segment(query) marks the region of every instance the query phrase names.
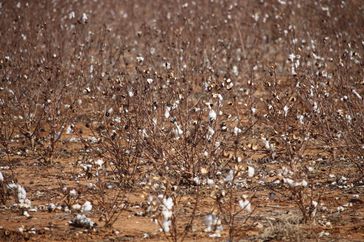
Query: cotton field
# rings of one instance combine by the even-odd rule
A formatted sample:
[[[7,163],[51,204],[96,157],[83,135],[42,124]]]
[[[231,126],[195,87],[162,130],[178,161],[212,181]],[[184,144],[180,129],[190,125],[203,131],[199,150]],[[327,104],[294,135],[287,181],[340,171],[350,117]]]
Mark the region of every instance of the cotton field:
[[[364,241],[364,4],[360,1],[309,0],[305,1],[283,0],[155,0],[151,1],[87,0],[0,1],[0,241],[222,241]]]

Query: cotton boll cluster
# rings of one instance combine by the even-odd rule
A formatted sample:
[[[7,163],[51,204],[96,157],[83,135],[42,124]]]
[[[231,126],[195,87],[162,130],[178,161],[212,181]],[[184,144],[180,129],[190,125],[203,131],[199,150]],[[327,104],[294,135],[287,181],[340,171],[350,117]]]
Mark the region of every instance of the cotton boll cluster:
[[[92,219],[86,217],[85,215],[78,214],[68,223],[71,225],[75,227],[90,229],[91,229],[97,226],[97,224],[91,220]]]
[[[223,227],[221,221],[221,219],[216,215],[217,214],[211,213],[204,217],[204,225],[207,227],[203,230],[208,233],[210,233],[209,236],[209,237],[213,238],[217,238],[221,237],[221,232],[223,231]],[[211,233],[212,232],[214,233]]]
[[[172,223],[171,219],[172,219],[173,214],[173,210],[172,210],[174,205],[173,200],[171,197],[166,197],[168,198],[163,198],[162,207],[162,218],[163,216],[162,223],[162,230],[167,233],[171,231],[170,230]]]
[[[16,190],[18,206],[21,208],[23,208],[27,209],[31,208],[31,201],[27,198],[27,194],[25,188],[21,185],[13,182],[6,185],[9,190]]]
[[[306,187],[308,186],[308,182],[305,180],[303,180],[299,182],[297,182],[290,178],[283,178],[283,183],[288,185],[290,187]]]

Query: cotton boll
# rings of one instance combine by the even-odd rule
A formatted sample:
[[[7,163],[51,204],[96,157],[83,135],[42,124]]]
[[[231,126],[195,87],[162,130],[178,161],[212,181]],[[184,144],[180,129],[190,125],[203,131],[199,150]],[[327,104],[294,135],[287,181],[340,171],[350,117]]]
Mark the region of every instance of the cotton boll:
[[[234,127],[233,132],[236,136],[242,132],[242,130],[240,128],[236,127]]]
[[[247,200],[244,196],[243,199],[239,201],[239,205],[241,208],[242,209],[247,210],[245,211],[250,212],[252,211],[251,206],[251,204],[249,200]]]
[[[283,182],[289,186],[292,187],[296,186],[296,184],[292,179],[288,178],[283,178]]]
[[[22,188],[22,186],[18,184],[17,188],[18,192],[17,190],[18,194],[17,193],[18,198],[18,200],[21,204],[22,203],[25,201],[26,197],[26,192],[24,188],[23,186]]]
[[[255,173],[255,168],[250,166],[248,166],[248,175],[249,177],[253,177]]]
[[[205,230],[205,232],[212,232],[213,230],[213,226],[215,226],[218,219],[216,215],[212,214],[209,214],[204,217],[204,223],[206,227]]]
[[[171,210],[165,209],[162,211],[162,213],[164,220],[169,220],[172,216],[173,214]]]
[[[169,198],[166,199],[165,197],[163,200],[163,204],[166,209],[170,210],[172,209],[174,204],[173,205],[173,200],[170,196]]]
[[[153,83],[153,79],[149,78],[147,80],[148,84],[152,84]]]
[[[0,182],[3,182],[4,180],[4,178],[2,172],[0,170]]]
[[[104,163],[105,162],[101,159],[99,159],[94,162],[94,163],[100,167],[98,168],[102,168],[102,167]]]
[[[51,212],[55,210],[56,209],[56,205],[52,203],[51,203],[49,204],[48,204],[47,208],[48,212]]]
[[[234,176],[234,171],[232,170],[230,170],[228,174],[225,178],[225,182],[231,182],[233,180]]]
[[[266,149],[269,150],[271,150],[272,147],[268,140],[264,137],[262,137],[262,140]]]
[[[90,219],[85,216],[86,215],[77,214],[75,218],[71,221],[70,220],[70,225],[77,227],[90,229],[98,225],[95,223]]]
[[[69,192],[69,196],[72,198],[76,198],[78,195],[77,191],[74,189],[73,189]]]
[[[171,221],[169,220],[165,220],[164,222],[163,220],[162,227],[163,231],[167,233],[170,231]]]
[[[85,14],[87,13],[83,13],[81,17],[81,22],[83,23],[87,23],[88,19],[87,15]]]
[[[29,213],[27,211],[23,211],[23,216],[28,217],[26,218],[30,218],[31,217]]]
[[[180,137],[183,133],[183,131],[177,123],[175,121],[175,129],[173,131],[175,135],[175,138],[177,139],[181,138]]]
[[[16,183],[12,182],[13,183],[9,183],[7,186],[7,188],[11,190],[17,188],[18,185]]]
[[[73,209],[71,210],[80,211],[82,206],[81,205],[77,203],[78,204],[73,204],[71,208]]]
[[[209,186],[213,186],[215,183],[213,179],[207,178],[207,180],[206,181]]]
[[[164,115],[167,120],[170,116],[170,112],[171,108],[170,106],[166,106],[164,114]]]
[[[194,181],[196,185],[200,185],[201,183],[200,178],[196,176],[196,177],[193,178],[193,182]]]
[[[20,208],[24,208],[28,209],[31,208],[31,202],[30,200],[26,198],[26,199],[19,201],[20,202],[19,207]]]
[[[208,131],[206,135],[206,138],[209,142],[215,133],[214,129],[213,128],[209,126],[208,129]]]
[[[90,212],[92,210],[92,206],[91,202],[87,201],[82,205],[81,212]]]
[[[307,187],[308,186],[308,182],[305,180],[301,180],[303,181],[299,184],[303,187]]]
[[[215,111],[214,110],[210,110],[209,115],[209,121],[211,122],[215,120],[216,120],[217,115]]]
[[[73,126],[72,124],[68,126],[66,130],[66,134],[72,134],[74,131],[74,124]]]

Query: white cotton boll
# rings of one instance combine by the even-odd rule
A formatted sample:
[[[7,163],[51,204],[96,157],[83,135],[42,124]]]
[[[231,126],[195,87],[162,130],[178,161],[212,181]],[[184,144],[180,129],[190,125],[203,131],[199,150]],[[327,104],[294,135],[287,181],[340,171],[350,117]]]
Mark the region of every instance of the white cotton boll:
[[[216,112],[212,109],[210,109],[208,117],[209,121],[212,122],[216,120],[217,116]]]
[[[206,135],[206,138],[208,141],[211,140],[211,139],[213,136],[215,132],[213,128],[209,126],[208,129],[208,131]]]
[[[94,163],[100,167],[98,168],[102,168],[102,167],[104,163],[105,162],[101,159],[99,159],[94,162]]]
[[[235,65],[234,64],[232,71],[235,76],[238,76],[239,75],[239,71],[237,66]]]
[[[201,182],[199,176],[198,178],[197,176],[193,178],[193,182],[194,181],[196,185],[200,185]]]
[[[213,186],[215,183],[213,179],[207,178],[206,182],[209,186]]]
[[[106,116],[110,116],[114,111],[114,109],[112,107],[108,109],[106,113]]]
[[[294,182],[295,181],[289,178],[283,178],[283,182],[289,186],[291,187],[295,187],[296,185],[296,183]]]
[[[346,209],[342,206],[338,206],[340,207],[337,207],[337,211],[340,212],[344,211]]]
[[[56,205],[52,203],[51,203],[49,204],[48,204],[47,208],[48,212],[51,212],[55,210],[56,209]]]
[[[92,210],[92,206],[91,202],[87,201],[82,205],[81,212],[90,212]]]
[[[73,209],[71,210],[80,211],[82,207],[81,205],[77,203],[78,204],[73,204],[71,208]]]
[[[251,111],[253,115],[256,114],[257,109],[254,107],[253,108],[252,106]]]
[[[0,182],[3,182],[4,180],[4,178],[2,172],[0,170]]]
[[[234,176],[234,171],[232,170],[230,170],[228,174],[225,178],[225,182],[231,182],[233,180]]]
[[[169,220],[165,220],[167,221],[163,221],[162,226],[163,231],[167,233],[170,231],[171,221]]]
[[[149,78],[148,77],[147,82],[148,84],[152,84],[153,83],[153,79]]]
[[[18,192],[17,190],[18,194],[17,192],[18,201],[21,203],[23,203],[25,201],[26,197],[26,192],[24,188],[23,186],[22,188],[22,186],[18,184],[17,188]]]
[[[172,107],[166,106],[164,114],[164,115],[167,120],[170,116],[170,112],[171,108]]]
[[[236,136],[242,132],[242,130],[240,128],[236,127],[234,127],[233,132]]]
[[[209,237],[212,238],[220,238],[221,237],[221,233],[217,231],[215,233],[211,234],[209,234]]]
[[[317,207],[318,203],[317,201],[312,201],[312,203],[313,207]]]
[[[153,117],[152,120],[154,126],[157,126],[158,122],[157,118],[155,117]]]
[[[271,145],[268,140],[264,137],[262,137],[262,140],[266,149],[269,150],[271,149]]]
[[[142,63],[144,61],[144,57],[140,56],[136,57],[136,59],[138,63]]]
[[[69,192],[69,196],[72,198],[76,198],[78,195],[77,191],[74,189],[73,189]]]
[[[248,175],[249,177],[253,177],[255,174],[255,168],[250,166],[248,166]]]
[[[30,216],[30,215],[27,211],[23,211],[23,216],[27,217],[28,219]]]
[[[289,108],[286,104],[283,109],[284,111],[284,116],[287,117],[289,109]]]
[[[80,165],[84,171],[88,171],[92,169],[92,165],[90,164],[80,164]]]
[[[97,226],[93,221],[85,216],[86,215],[77,214],[75,218],[74,217],[72,221],[70,221],[70,224],[76,227],[86,228],[89,229],[94,227]]]
[[[175,127],[174,132],[176,139],[179,139],[180,137],[183,133],[182,129],[180,127],[177,123],[175,123]]]
[[[297,115],[297,118],[300,124],[304,124],[304,116],[302,115]]]
[[[172,216],[173,215],[172,211],[167,209],[163,209],[162,213],[164,220],[169,220]]]
[[[83,13],[81,17],[81,19],[82,23],[86,23],[88,19],[87,15],[85,14],[87,13]]]
[[[69,125],[66,130],[66,134],[72,134],[74,131],[72,125]]]
[[[73,11],[68,14],[68,18],[71,19],[75,18],[75,12]]]
[[[249,200],[245,199],[244,200],[240,200],[239,203],[239,207],[240,205],[241,209],[247,210],[245,211],[250,212],[253,210],[251,208],[251,204]]]
[[[306,187],[308,186],[308,182],[306,180],[302,180],[302,182],[300,184],[301,186]]]
[[[131,90],[129,90],[128,93],[129,97],[133,97],[134,96],[134,92]]]
[[[17,184],[13,182],[11,184],[10,182],[7,186],[7,188],[11,190],[17,188]]]
[[[173,203],[173,199],[170,197],[166,198],[163,199],[163,204],[166,209],[170,210],[172,209],[174,204]]]
[[[206,227],[205,232],[212,232],[213,230],[213,226],[215,226],[218,219],[216,215],[212,214],[209,214],[204,217],[204,223]]]
[[[204,151],[203,155],[206,157],[210,156],[209,155],[208,151]]]

